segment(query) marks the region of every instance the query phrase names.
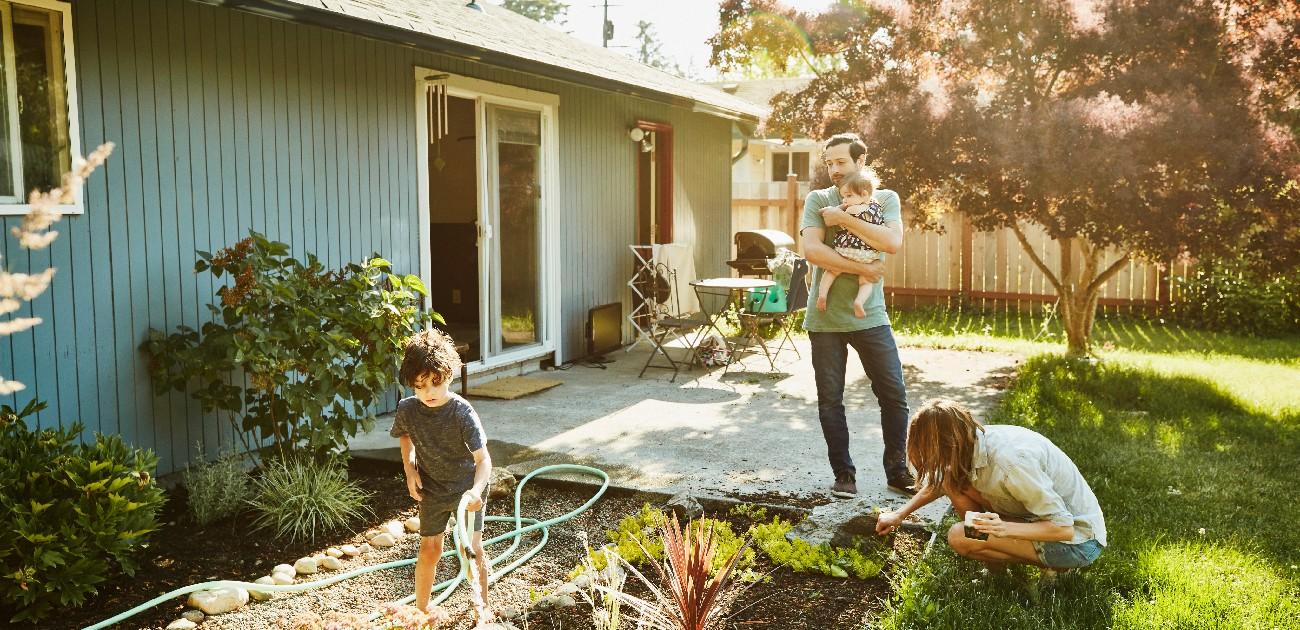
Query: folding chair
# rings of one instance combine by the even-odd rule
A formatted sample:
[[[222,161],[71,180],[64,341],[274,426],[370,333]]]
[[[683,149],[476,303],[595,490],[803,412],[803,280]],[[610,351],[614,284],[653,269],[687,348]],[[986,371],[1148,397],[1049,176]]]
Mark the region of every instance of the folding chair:
[[[647,337],[653,346],[639,377],[643,377],[646,370],[652,368],[673,370],[673,375],[669,382],[674,382],[682,363],[689,364],[694,361],[695,352],[689,333],[707,325],[707,320],[700,316],[684,314],[680,313],[680,299],[678,291],[676,272],[661,263],[656,265],[656,273],[662,273],[671,279],[673,288],[671,301],[673,305],[670,313],[662,303],[651,311]],[[666,344],[674,339],[685,340],[689,358],[684,361],[674,360],[667,351]],[[657,354],[662,356],[668,361],[668,365],[654,364],[653,362]]]
[[[791,335],[797,314],[807,308],[809,297],[807,278],[809,266],[805,259],[798,259],[794,264],[789,287],[786,293],[786,310],[778,312],[747,312],[741,315],[748,320],[748,328],[755,330],[760,326],[776,323],[779,327],[780,341],[775,351],[770,354],[773,360],[784,350],[787,341],[797,357],[802,358]]]

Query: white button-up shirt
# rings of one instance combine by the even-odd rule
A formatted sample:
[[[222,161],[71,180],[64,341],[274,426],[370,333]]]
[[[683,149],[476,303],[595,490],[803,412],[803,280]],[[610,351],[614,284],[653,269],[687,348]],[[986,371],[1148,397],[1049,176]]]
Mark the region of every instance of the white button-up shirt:
[[[1103,514],[1095,495],[1071,459],[1058,447],[1045,437],[1027,428],[1007,425],[987,425],[978,437],[974,451],[971,483],[988,502],[993,511],[1034,521],[1047,520],[1059,525],[1074,525],[1074,537],[1070,542],[1077,544],[1095,538],[1103,547],[1107,544]]]

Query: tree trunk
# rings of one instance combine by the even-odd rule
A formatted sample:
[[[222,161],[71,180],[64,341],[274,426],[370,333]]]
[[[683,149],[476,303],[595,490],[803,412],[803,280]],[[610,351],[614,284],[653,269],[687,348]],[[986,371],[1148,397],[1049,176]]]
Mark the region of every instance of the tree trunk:
[[[1031,245],[1018,224],[1012,224],[1012,228],[1023,248],[1035,264],[1047,277],[1056,290],[1059,298],[1059,313],[1066,335],[1068,356],[1083,356],[1089,353],[1093,323],[1102,288],[1109,279],[1119,272],[1130,259],[1131,254],[1126,252],[1104,269],[1100,265],[1103,252],[1081,237],[1079,241],[1083,256],[1083,267],[1076,278],[1073,252],[1074,238],[1062,238],[1058,240],[1060,251],[1060,269],[1055,274],[1044,262]]]

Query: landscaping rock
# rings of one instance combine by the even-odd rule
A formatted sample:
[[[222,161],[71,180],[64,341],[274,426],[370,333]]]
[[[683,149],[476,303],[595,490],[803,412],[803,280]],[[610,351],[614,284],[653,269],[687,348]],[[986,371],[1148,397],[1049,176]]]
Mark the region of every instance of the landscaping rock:
[[[402,523],[396,520],[391,520],[383,524],[381,528],[384,532],[391,534],[396,539],[402,537],[405,532],[405,528]]]
[[[201,610],[207,615],[215,615],[236,610],[249,602],[249,592],[242,588],[232,587],[219,587],[219,588],[191,593],[187,601],[187,605]]]
[[[334,558],[340,558],[345,554],[338,548],[332,547],[325,550],[325,555]]]
[[[298,575],[304,575],[313,574],[318,571],[317,561],[313,558],[305,557],[299,559],[294,563],[293,568]]]
[[[380,547],[382,548],[396,546],[396,536],[390,533],[385,532],[377,535],[370,540],[369,544],[375,547]]]
[[[668,500],[664,507],[671,510],[677,517],[679,521],[691,521],[699,519],[703,516],[703,507],[696,499],[687,492],[683,491],[675,495]]]
[[[565,595],[574,595],[578,593],[581,588],[573,582],[566,582],[556,589],[554,595],[558,596]]]
[[[405,520],[403,523],[405,530],[411,532],[418,532],[420,528],[421,522],[418,516],[414,516]]]
[[[286,564],[279,564],[274,567],[271,572],[272,575],[279,573],[285,573],[291,575],[296,575],[296,571],[292,565]]]
[[[327,556],[318,561],[318,567],[324,570],[332,571],[341,569],[343,565],[341,560],[335,557]]]
[[[373,551],[373,547],[368,543],[364,543],[358,547],[361,554],[368,553]]]
[[[273,583],[279,585],[290,585],[295,583],[295,574],[291,572],[275,572],[271,576]]]
[[[197,623],[184,618],[180,618],[170,623],[166,627],[167,630],[192,630],[198,627]]]
[[[508,605],[500,608],[496,611],[500,619],[506,620],[515,619],[523,614],[523,610],[516,606]]]
[[[575,606],[577,602],[575,598],[569,595],[560,595],[557,594],[544,597],[537,602],[537,607],[542,610],[562,609]]]
[[[512,497],[517,485],[517,479],[511,472],[504,467],[494,467],[491,473],[488,499],[499,499]]]
[[[273,597],[273,593],[266,591],[249,590],[249,595],[253,600],[260,601],[265,601],[269,600]],[[260,584],[273,585],[276,583],[272,577],[267,576],[256,579],[255,583]]]
[[[583,572],[573,579],[572,584],[573,584],[580,589],[588,589],[591,585],[591,577],[587,572]]]
[[[877,516],[873,511],[872,501],[867,498],[859,498],[837,501],[813,508],[811,514],[788,532],[787,538],[791,540],[796,538],[801,539],[813,545],[828,543],[837,547],[846,547],[855,546],[855,540],[880,541],[875,532]]]
[[[187,610],[182,614],[182,618],[186,619],[196,624],[200,623],[204,620],[205,616],[203,612],[198,610]]]
[[[361,551],[356,545],[349,544],[341,547],[340,550],[343,554],[349,557],[354,557],[360,555]]]

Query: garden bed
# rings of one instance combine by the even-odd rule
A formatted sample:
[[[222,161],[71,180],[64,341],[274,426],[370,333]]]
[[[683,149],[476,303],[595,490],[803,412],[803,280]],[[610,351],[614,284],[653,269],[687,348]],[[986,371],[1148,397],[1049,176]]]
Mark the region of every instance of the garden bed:
[[[79,628],[94,623],[172,589],[213,579],[239,579],[250,581],[269,573],[272,566],[337,545],[363,542],[360,533],[342,533],[310,543],[286,545],[248,530],[248,515],[199,528],[186,515],[183,493],[172,493],[161,515],[162,529],[153,535],[135,577],[119,577],[101,588],[98,596],[42,627]],[[771,581],[750,586],[731,602],[728,628],[820,628],[857,626],[874,615],[891,591],[886,575],[920,551],[922,540],[901,536],[892,542],[899,559],[888,564],[881,576],[868,580],[847,579],[775,568],[760,552],[756,572],[771,572]],[[584,555],[577,532],[586,532],[593,545],[604,543],[606,529],[615,529],[620,519],[660,499],[656,496],[613,490],[587,512],[551,529],[549,543],[536,557],[491,587],[492,606],[526,608],[531,598],[560,584]],[[241,628],[274,627],[300,613],[363,612],[412,592],[413,567],[408,566],[360,576],[329,587],[299,594],[279,595],[269,602],[250,604],[235,612],[207,618],[202,628]],[[350,467],[351,477],[374,496],[371,504],[376,516],[364,526],[416,514],[397,465],[355,460]],[[592,490],[579,485],[533,480],[522,496],[524,515],[541,519],[556,517],[574,509],[589,498]],[[591,628],[590,608],[581,603],[576,607],[529,614],[528,628]],[[162,629],[187,609],[181,597],[132,618],[118,627]],[[419,536],[407,535],[394,547],[345,561],[344,570],[414,556]],[[462,586],[444,605],[452,614],[455,628],[471,628],[467,590]],[[510,500],[489,502],[489,514],[510,515]],[[454,576],[455,561],[441,562],[438,581]],[[509,530],[505,523],[488,523],[487,538]],[[728,520],[726,512],[717,511],[708,515]],[[505,549],[502,545],[488,549],[493,555]],[[525,548],[537,539],[530,537],[523,542]],[[515,624],[524,629],[524,619],[516,619]],[[731,519],[742,533],[744,524]]]

